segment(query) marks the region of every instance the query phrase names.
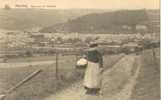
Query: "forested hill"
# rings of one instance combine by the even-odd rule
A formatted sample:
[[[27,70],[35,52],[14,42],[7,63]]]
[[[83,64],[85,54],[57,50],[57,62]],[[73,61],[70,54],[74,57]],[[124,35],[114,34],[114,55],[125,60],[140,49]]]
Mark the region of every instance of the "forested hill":
[[[14,8],[9,10],[1,9],[0,10],[0,29],[11,30],[27,30],[32,30],[50,26],[58,23],[62,23],[65,22],[70,19],[77,18],[77,17],[92,13],[100,12],[104,12],[106,11],[102,10],[97,9],[95,10],[89,9],[14,9]]]
[[[75,19],[71,20],[69,20],[65,23],[56,24],[42,29],[41,28],[40,32],[53,32],[68,33],[72,32],[85,33],[108,33],[127,32],[135,32],[139,30],[139,31],[144,32],[150,31],[152,27],[149,24],[151,16],[148,12],[153,12],[155,11],[147,10],[119,10],[121,11],[108,12],[100,13],[96,13],[85,15]],[[158,10],[154,12],[156,13],[160,13],[159,12]],[[153,15],[155,16],[153,17],[159,17],[157,16]],[[159,14],[155,14],[157,15]]]

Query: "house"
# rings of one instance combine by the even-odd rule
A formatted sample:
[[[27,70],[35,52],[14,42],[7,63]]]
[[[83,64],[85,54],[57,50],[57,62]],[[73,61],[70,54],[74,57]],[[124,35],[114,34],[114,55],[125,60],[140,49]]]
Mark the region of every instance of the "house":
[[[148,30],[148,27],[145,25],[136,25],[136,30],[140,30],[144,31]]]

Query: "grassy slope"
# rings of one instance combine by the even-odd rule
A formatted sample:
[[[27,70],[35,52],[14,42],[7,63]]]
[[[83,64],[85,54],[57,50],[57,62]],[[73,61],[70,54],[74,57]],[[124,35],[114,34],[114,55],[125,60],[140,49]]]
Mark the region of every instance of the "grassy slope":
[[[150,51],[145,51],[143,54],[143,66],[142,66],[140,71],[141,71],[139,76],[137,80],[137,83],[133,92],[132,99],[133,100],[159,100],[160,96],[160,83],[159,85],[160,79],[160,72],[159,67],[160,69],[159,63],[160,59],[158,57],[155,61],[153,60],[152,51],[148,50]],[[159,49],[154,50],[156,51],[157,56],[159,56]]]
[[[60,90],[64,88],[69,86],[72,83],[81,79],[82,77],[80,76],[82,76],[79,71],[74,69],[75,68],[74,63],[75,65],[75,57],[63,57],[59,58],[65,60],[65,62],[59,64],[59,75],[63,76],[62,79],[63,80],[57,81],[55,79],[55,65],[46,66],[34,66],[30,67],[16,68],[16,67],[11,69],[1,68],[0,71],[0,82],[3,82],[4,89],[7,89],[15,84],[19,81],[21,80],[27,75],[37,69],[42,68],[43,70],[43,72],[39,75],[37,76],[33,79],[26,83],[15,92],[8,96],[6,100],[43,100],[43,98],[54,93],[55,92],[55,88],[56,82],[58,82],[58,86],[57,90]],[[104,58],[109,60],[106,62],[105,63],[109,68],[110,64],[114,63],[118,56],[109,56]],[[109,62],[111,63],[108,63]]]
[[[19,87],[18,91],[12,93],[7,99],[10,100],[33,100],[34,97],[34,100],[39,100],[39,98],[41,98],[49,94],[54,92],[55,86],[55,65],[50,65],[48,66],[36,66],[20,68],[15,68],[17,67],[10,69],[5,69],[5,68],[0,70],[1,75],[1,79],[4,79],[5,87],[6,85],[5,89],[7,89],[12,86],[14,85],[21,80],[26,76],[31,73],[37,69],[43,69],[43,72],[37,76],[36,77],[25,84],[20,89]],[[60,65],[60,74],[64,75],[71,71],[71,73],[74,69],[74,62],[73,64],[74,57],[69,57],[72,59],[65,59],[67,58],[63,59],[66,60],[63,64],[67,66],[62,68]]]

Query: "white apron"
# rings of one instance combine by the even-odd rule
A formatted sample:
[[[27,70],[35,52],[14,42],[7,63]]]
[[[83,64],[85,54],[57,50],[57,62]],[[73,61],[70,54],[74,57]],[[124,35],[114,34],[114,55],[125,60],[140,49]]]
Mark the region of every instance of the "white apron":
[[[88,63],[85,73],[84,80],[84,84],[82,84],[86,87],[91,88],[101,88],[101,79],[102,81],[101,76],[101,72],[100,74],[101,71],[98,63],[96,63],[88,61]]]

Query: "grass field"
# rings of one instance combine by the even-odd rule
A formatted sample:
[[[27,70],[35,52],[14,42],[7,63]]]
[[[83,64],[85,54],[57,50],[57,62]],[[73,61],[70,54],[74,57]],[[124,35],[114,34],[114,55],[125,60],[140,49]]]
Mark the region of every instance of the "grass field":
[[[6,99],[7,100],[43,100],[44,97],[46,97],[67,87],[72,83],[82,79],[82,75],[81,72],[76,69],[75,68],[75,60],[76,62],[75,56],[61,56],[60,59],[65,61],[59,63],[59,76],[61,76],[61,78],[58,82],[55,77],[55,64],[51,65],[41,66],[23,67],[18,67],[18,69],[15,65],[15,68],[0,68],[0,79],[2,90],[0,87],[0,92],[2,93],[3,91],[8,89],[13,86],[22,79],[29,74],[38,69],[43,69],[43,72],[38,75],[28,82],[26,83],[21,87],[17,89],[18,90],[14,92],[9,95]],[[113,55],[115,56],[105,56],[104,58],[106,67],[108,67],[117,60],[119,56],[117,55]],[[57,84],[57,90],[56,87],[56,82]]]
[[[16,59],[14,58],[10,58],[6,61],[9,63],[16,62],[17,63],[28,62],[41,61],[50,61],[48,60],[52,61],[53,60],[54,61],[55,60],[55,56],[53,55],[49,56],[51,55],[47,56],[42,56],[28,57],[17,57]]]
[[[133,100],[160,100],[160,82],[159,84],[160,80],[160,62],[159,64],[160,60],[159,56],[160,51],[159,49],[155,49],[156,55],[157,56],[156,59],[154,57],[153,59],[152,50],[150,50],[143,52],[142,58],[143,62],[143,64],[140,71],[140,74],[137,80],[137,83],[133,92],[132,99]]]
[[[75,56],[61,56],[58,58],[64,61],[59,63],[59,72],[60,80],[56,80],[55,73],[55,64],[49,65],[44,65],[25,67],[16,67],[16,66],[12,68],[0,68],[0,93],[1,93],[13,86],[24,78],[29,74],[38,69],[42,69],[43,71],[38,75],[28,82],[23,85],[23,86],[19,88],[14,92],[7,96],[6,100],[42,100],[52,94],[68,87],[73,83],[82,79],[82,74],[80,70],[75,69],[75,64],[76,60]],[[152,51],[153,50],[148,50],[143,52],[142,57],[142,65],[139,76],[137,79],[137,82],[132,94],[132,99],[135,100],[159,100],[160,93],[159,90],[160,89],[159,82],[159,72],[160,74],[159,67],[160,69],[159,64],[160,58],[159,60],[160,54],[159,49],[155,49],[156,54],[156,58],[153,58]],[[9,62],[14,62],[18,61],[17,63],[23,62],[27,62],[29,60],[37,61],[40,60],[40,62],[45,60],[49,60],[53,59],[53,61],[55,57],[49,56],[50,57],[32,58],[27,58],[28,60],[24,60],[19,58],[14,60],[10,58]],[[112,66],[111,65],[119,58],[119,55],[107,56],[109,55],[105,56],[104,57],[104,64],[107,68]]]

